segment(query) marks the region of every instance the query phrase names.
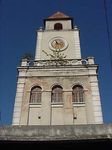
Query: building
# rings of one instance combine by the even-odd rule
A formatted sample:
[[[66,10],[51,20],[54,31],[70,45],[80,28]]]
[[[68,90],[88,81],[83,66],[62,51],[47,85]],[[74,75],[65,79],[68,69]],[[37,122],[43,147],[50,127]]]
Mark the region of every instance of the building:
[[[34,60],[25,59],[27,58],[22,59],[21,65],[18,69],[18,78],[16,95],[14,108],[13,119],[13,125],[68,125],[91,124],[102,124],[103,122],[101,105],[99,89],[98,82],[98,65],[94,61],[94,57],[89,57],[85,59],[82,58],[80,44],[79,29],[74,25],[73,18],[66,15],[60,12],[58,12],[44,20],[44,27],[39,29],[37,32],[37,38],[35,58]]]

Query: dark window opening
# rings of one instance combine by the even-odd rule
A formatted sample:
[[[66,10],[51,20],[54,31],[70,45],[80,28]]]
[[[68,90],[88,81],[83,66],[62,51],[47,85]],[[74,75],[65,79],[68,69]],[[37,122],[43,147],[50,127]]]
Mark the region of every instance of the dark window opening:
[[[62,30],[63,28],[61,23],[56,23],[54,26],[54,30]]]

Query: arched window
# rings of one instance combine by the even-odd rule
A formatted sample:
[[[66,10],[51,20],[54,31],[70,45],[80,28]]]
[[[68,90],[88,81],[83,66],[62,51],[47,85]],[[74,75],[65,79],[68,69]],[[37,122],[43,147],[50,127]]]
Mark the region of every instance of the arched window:
[[[54,26],[54,30],[62,30],[62,28],[63,28],[61,23],[56,23]]]
[[[84,102],[84,91],[82,86],[80,85],[76,85],[73,87],[72,98],[72,102],[76,103],[80,103]]]
[[[63,100],[63,90],[61,86],[57,85],[52,88],[51,98],[51,102],[56,103],[54,102],[58,103],[56,102],[62,102]]]
[[[31,89],[30,98],[30,103],[40,103],[41,101],[41,89],[42,91],[41,87],[37,86],[36,86]]]

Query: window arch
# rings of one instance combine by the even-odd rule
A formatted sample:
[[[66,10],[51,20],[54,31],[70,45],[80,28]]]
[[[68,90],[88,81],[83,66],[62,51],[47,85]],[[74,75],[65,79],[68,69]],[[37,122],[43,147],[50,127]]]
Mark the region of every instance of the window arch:
[[[61,23],[57,23],[55,24],[54,25],[54,30],[62,30],[63,28],[63,27]]]
[[[73,87],[72,96],[72,102],[76,103],[80,103],[84,102],[84,91],[82,86],[80,85],[76,85]]]
[[[56,103],[64,101],[63,100],[63,88],[59,85],[55,85],[52,89],[51,98],[51,102],[55,102],[53,103],[57,102]]]
[[[41,102],[41,98],[42,88],[40,86],[36,86],[32,88],[30,94],[30,103],[40,103]]]

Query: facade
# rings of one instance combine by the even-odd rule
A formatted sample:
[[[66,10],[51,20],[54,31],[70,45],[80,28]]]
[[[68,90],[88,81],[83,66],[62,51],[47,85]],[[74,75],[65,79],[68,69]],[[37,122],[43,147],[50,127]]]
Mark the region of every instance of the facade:
[[[35,58],[34,60],[22,59],[21,65],[18,69],[18,78],[17,87],[12,124],[15,125],[65,125],[88,124],[102,124],[103,122],[101,106],[100,96],[98,84],[98,65],[95,64],[93,57],[89,57],[85,59],[82,59],[81,53],[79,32],[78,28],[73,24],[73,18],[70,17],[60,12],[58,12],[44,20],[44,28],[40,28],[37,32],[37,38]]]

